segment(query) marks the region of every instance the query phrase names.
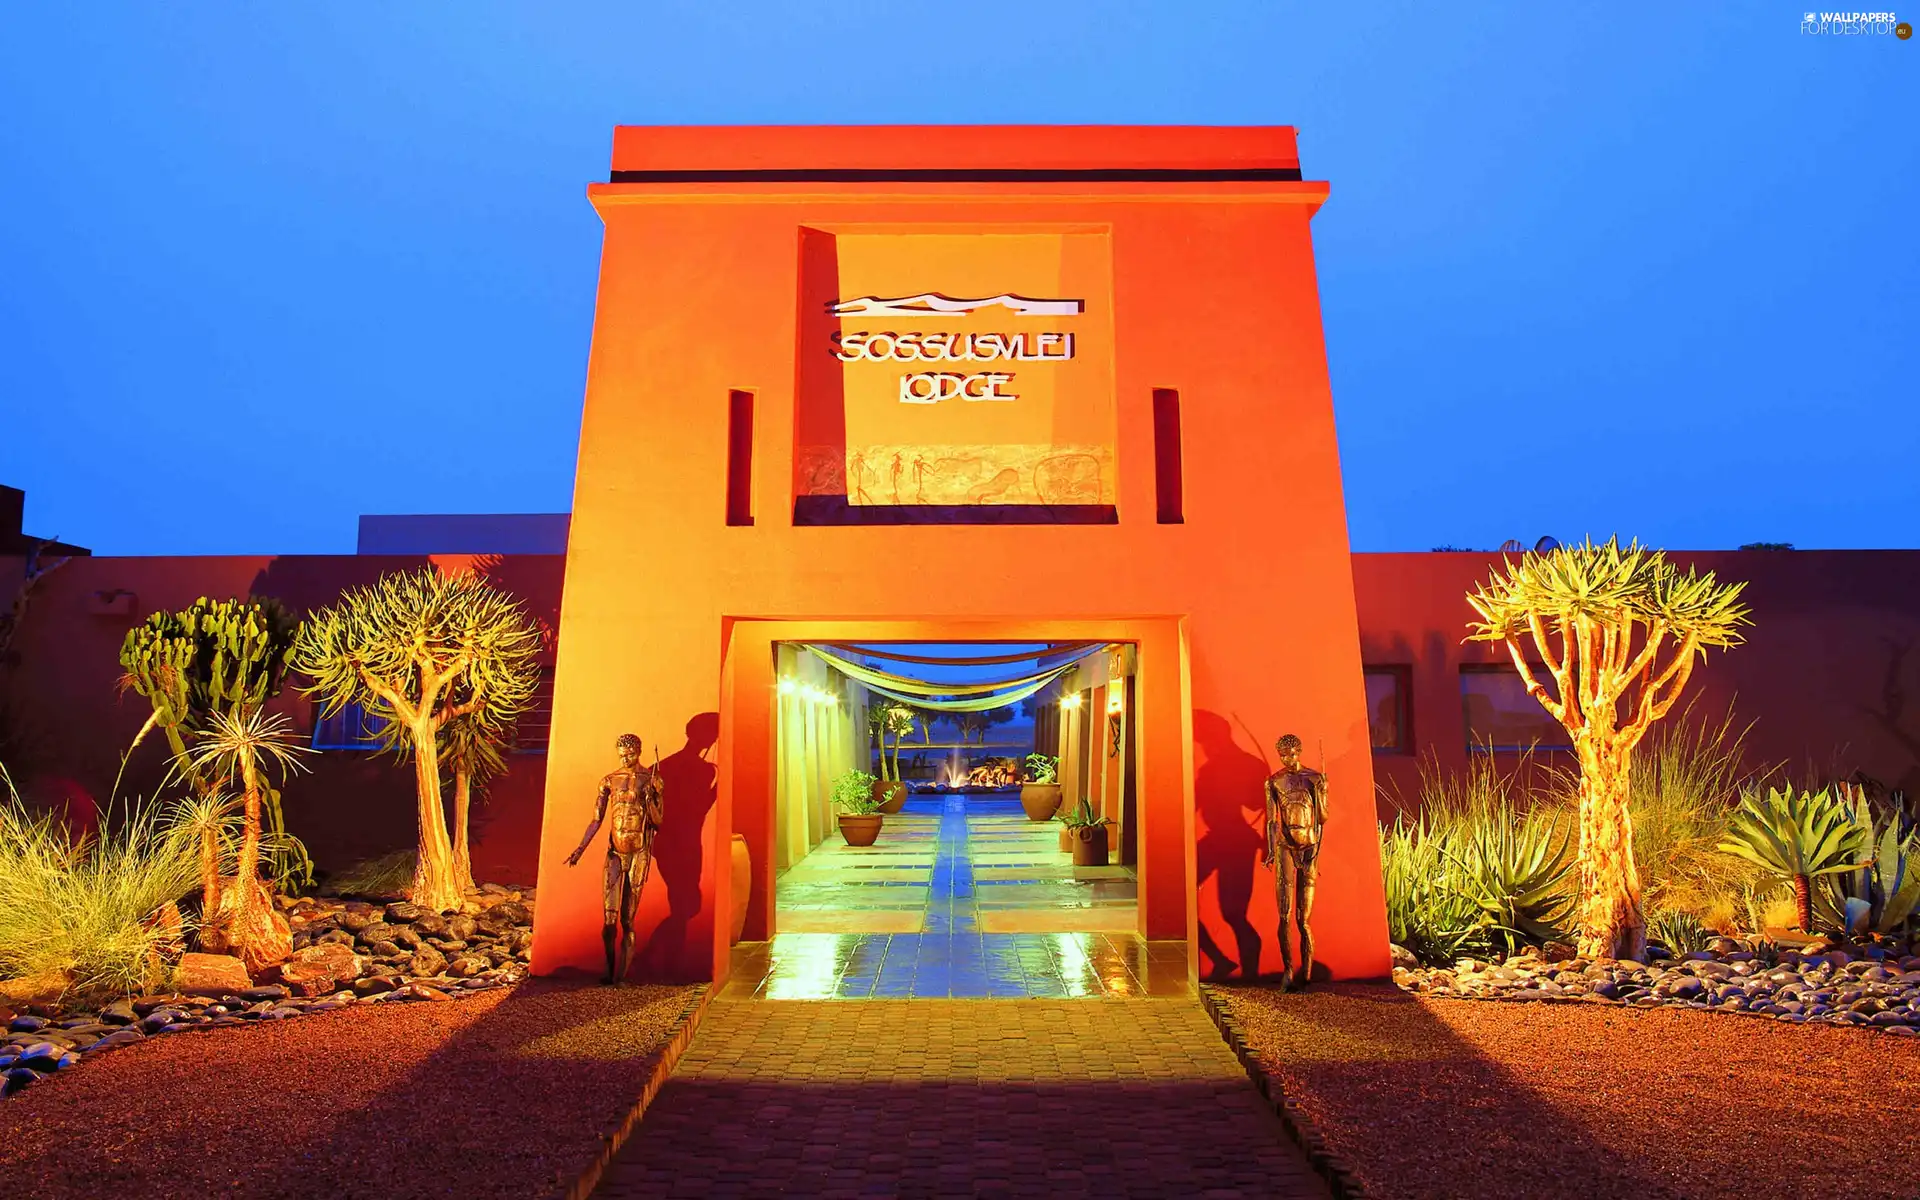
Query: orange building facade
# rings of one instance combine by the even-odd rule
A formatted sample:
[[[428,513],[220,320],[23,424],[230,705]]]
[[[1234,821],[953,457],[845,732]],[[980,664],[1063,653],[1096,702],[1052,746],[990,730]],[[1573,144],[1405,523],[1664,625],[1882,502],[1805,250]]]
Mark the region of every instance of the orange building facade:
[[[745,903],[747,939],[778,933],[773,905],[776,647],[804,641],[1110,641],[1133,646],[1140,934],[1234,947],[1269,971],[1279,967],[1270,877],[1251,877],[1274,738],[1295,731],[1333,783],[1315,924],[1319,958],[1337,978],[1385,975],[1388,965],[1360,644],[1309,226],[1328,186],[1302,180],[1291,128],[620,128],[610,183],[588,189],[606,228],[565,577],[541,845],[534,969],[599,968],[601,905],[598,865],[567,866],[622,731],[658,744],[668,806],[640,919],[636,977],[724,978],[732,904]],[[755,864],[748,896],[731,895],[728,846],[738,831]]]

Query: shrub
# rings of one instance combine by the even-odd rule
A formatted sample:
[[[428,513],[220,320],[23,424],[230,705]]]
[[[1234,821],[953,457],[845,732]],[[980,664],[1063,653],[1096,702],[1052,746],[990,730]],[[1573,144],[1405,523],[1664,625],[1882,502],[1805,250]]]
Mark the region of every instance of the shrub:
[[[1057,782],[1058,758],[1038,753],[1032,753],[1025,758],[1025,766],[1029,781],[1037,785],[1050,785]]]
[[[199,886],[202,829],[213,825],[219,841],[231,840],[233,820],[217,799],[196,798],[164,806],[131,804],[116,821],[103,819],[98,836],[76,839],[63,824],[29,810],[1,768],[4,795],[0,795],[0,977],[67,976],[69,995],[89,999],[111,994],[129,994],[162,983],[165,971],[162,953],[184,930],[175,905]]]
[[[329,878],[326,882],[331,894],[388,899],[400,899],[405,895],[416,872],[417,850],[405,849],[360,862]]]
[[[1685,911],[1732,932],[1754,891],[1767,888],[1763,873],[1754,865],[1719,851],[1739,803],[1743,786],[1752,786],[1743,769],[1749,726],[1737,726],[1731,712],[1717,720],[1692,720],[1692,711],[1683,711],[1678,720],[1653,732],[1636,753],[1628,807],[1634,831],[1634,854],[1648,911]],[[1753,778],[1764,779],[1777,772],[1770,767]]]
[[[884,802],[873,794],[873,785],[878,781],[874,775],[865,771],[854,769],[841,774],[834,782],[831,799],[834,806],[849,815],[862,816],[877,813]]]

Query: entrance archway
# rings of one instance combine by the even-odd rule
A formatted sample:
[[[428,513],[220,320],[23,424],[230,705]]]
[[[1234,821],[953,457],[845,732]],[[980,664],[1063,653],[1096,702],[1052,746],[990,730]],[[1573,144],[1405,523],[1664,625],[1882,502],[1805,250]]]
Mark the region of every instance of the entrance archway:
[[[1135,618],[1106,621],[796,621],[747,619],[730,621],[723,670],[719,785],[726,832],[746,838],[751,867],[743,936],[746,943],[764,943],[781,933],[775,899],[779,865],[779,680],[775,662],[781,642],[889,643],[944,642],[1054,643],[1076,641],[1129,644],[1137,648],[1132,709],[1136,716],[1130,750],[1135,760],[1137,828],[1130,830],[1138,895],[1131,929],[1111,931],[1123,937],[1192,946],[1193,812],[1183,637],[1178,618]],[[725,978],[735,966],[727,946],[716,945],[716,975]],[[956,808],[946,824],[965,828],[963,809]],[[732,921],[717,924],[723,939]],[[951,847],[954,829],[943,834]]]

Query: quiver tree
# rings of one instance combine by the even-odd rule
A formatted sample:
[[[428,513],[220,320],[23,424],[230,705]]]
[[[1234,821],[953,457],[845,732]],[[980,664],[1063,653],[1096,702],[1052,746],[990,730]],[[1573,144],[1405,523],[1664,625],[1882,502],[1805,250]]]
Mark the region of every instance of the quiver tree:
[[[1577,930],[1580,954],[1592,957],[1643,958],[1646,936],[1628,805],[1632,753],[1649,728],[1669,711],[1708,647],[1730,647],[1740,642],[1739,627],[1749,623],[1746,609],[1736,602],[1744,583],[1719,583],[1711,572],[1681,571],[1660,553],[1610,541],[1528,553],[1467,596],[1481,620],[1470,624],[1469,640],[1504,643],[1526,689],[1568,733],[1579,765]],[[1538,677],[1523,638],[1544,665],[1552,687]]]
[[[121,650],[122,688],[147,698],[152,711],[139,737],[158,727],[167,741],[175,770],[201,799],[214,800],[240,792],[245,810],[233,880],[222,882],[216,866],[222,859],[216,822],[201,822],[203,891],[199,941],[204,950],[236,953],[253,971],[284,959],[291,951],[291,932],[275,910],[260,874],[263,843],[277,859],[275,875],[310,881],[310,865],[299,842],[286,834],[279,794],[257,768],[264,756],[287,765],[283,725],[261,721],[262,708],[282,690],[300,624],[276,599],[212,600],[202,597],[184,611],[155,613],[128,634]],[[198,753],[210,741],[226,747],[225,752]]]
[[[474,574],[446,575],[430,567],[384,576],[374,586],[347,591],[339,603],[311,614],[295,652],[294,667],[315,680],[304,692],[319,699],[328,717],[350,704],[359,705],[382,730],[388,745],[412,759],[416,780],[419,844],[410,900],[441,912],[459,908],[466,882],[458,871],[443,804],[441,783],[443,735],[452,721],[471,721],[475,737],[503,737],[530,701],[538,677],[539,628],[514,598]]]
[[[452,836],[453,871],[462,890],[472,890],[475,886],[472,873],[469,830],[472,802],[477,790],[483,792],[486,783],[506,771],[505,749],[512,744],[518,711],[512,713],[505,727],[491,727],[477,710],[451,719],[441,728],[439,756],[442,765],[454,784]]]

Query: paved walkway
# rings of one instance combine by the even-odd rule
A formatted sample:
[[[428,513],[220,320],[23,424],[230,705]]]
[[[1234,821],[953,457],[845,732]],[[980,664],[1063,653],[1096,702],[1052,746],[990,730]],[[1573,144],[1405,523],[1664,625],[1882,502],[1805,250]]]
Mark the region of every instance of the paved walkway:
[[[715,1000],[684,1058],[596,1192],[604,1200],[698,1197],[1324,1197],[1326,1188],[1286,1137],[1194,999],[890,1000],[838,1001]]]

